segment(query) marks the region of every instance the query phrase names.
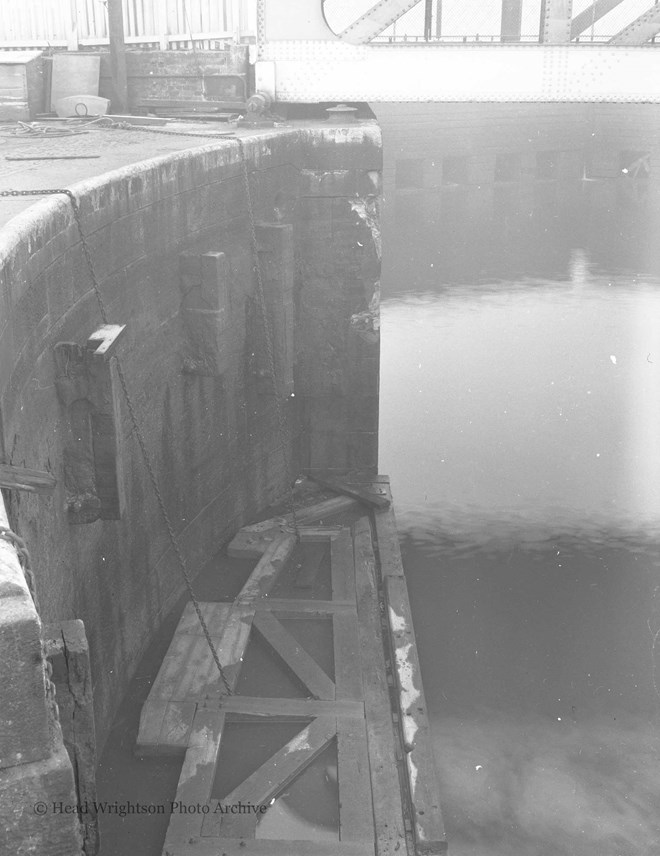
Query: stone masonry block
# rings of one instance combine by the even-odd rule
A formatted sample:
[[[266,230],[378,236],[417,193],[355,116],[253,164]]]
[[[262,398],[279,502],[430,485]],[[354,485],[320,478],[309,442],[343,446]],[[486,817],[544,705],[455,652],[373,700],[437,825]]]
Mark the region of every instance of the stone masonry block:
[[[0,541],[0,578],[3,582],[0,592],[0,679],[2,702],[0,706],[0,769],[42,759],[50,752],[48,713],[45,700],[45,684],[40,622],[19,565],[11,547]]]
[[[73,773],[69,758],[64,748],[60,745],[59,749],[39,762],[19,765],[4,771],[0,779],[0,853],[18,856],[81,856],[81,840]]]

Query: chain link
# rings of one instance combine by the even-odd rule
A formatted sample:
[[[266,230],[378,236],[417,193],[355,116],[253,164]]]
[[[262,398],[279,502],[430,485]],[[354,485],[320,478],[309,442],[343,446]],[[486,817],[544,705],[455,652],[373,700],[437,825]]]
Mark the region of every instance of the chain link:
[[[248,210],[250,233],[253,255],[253,265],[256,275],[258,294],[263,323],[269,373],[272,383],[278,423],[279,440],[285,468],[285,476],[289,486],[287,495],[291,518],[296,539],[300,540],[299,524],[296,513],[293,485],[290,480],[290,460],[288,450],[287,426],[282,406],[282,399],[278,385],[275,363],[272,332],[269,320],[260,261],[253,202],[246,156],[242,140],[238,139]]]
[[[158,505],[161,516],[168,534],[169,540],[177,560],[204,636],[210,649],[216,666],[228,695],[232,695],[233,691],[223,668],[195,594],[185,560],[169,517],[148,452],[119,358],[115,355],[113,359],[124,396],[131,421]],[[30,196],[64,194],[69,198],[80,237],[81,243],[95,294],[104,324],[108,324],[108,315],[95,271],[89,246],[82,227],[79,207],[73,192],[67,189],[49,189],[47,190],[15,191],[0,191],[0,196]]]

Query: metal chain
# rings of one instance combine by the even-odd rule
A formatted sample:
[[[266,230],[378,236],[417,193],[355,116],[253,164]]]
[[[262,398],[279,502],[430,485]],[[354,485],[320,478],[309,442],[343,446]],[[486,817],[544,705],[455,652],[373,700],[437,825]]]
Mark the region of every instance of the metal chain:
[[[162,496],[148,453],[119,358],[115,354],[113,358],[133,427],[167,533],[204,635],[228,695],[232,695],[233,691],[227,677],[212,640],[193,588],[185,559],[181,551]],[[108,316],[89,248],[81,223],[79,206],[74,195],[69,189],[50,189],[46,190],[18,191],[0,191],[0,196],[25,196],[65,194],[71,203],[89,273],[104,324],[108,324]]]
[[[246,156],[242,140],[238,139],[248,210],[250,233],[253,255],[253,264],[256,275],[259,300],[263,323],[269,373],[271,378],[275,400],[280,444],[288,486],[288,501],[293,527],[297,540],[300,540],[299,525],[296,512],[293,486],[290,480],[290,460],[288,450],[287,428],[282,406],[281,396],[278,387],[275,363],[272,332],[269,320],[259,254],[252,194]]]

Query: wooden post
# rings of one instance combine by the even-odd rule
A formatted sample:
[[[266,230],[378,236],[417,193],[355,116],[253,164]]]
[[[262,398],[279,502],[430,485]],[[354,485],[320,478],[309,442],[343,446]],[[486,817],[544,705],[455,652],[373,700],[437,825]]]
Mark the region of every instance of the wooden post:
[[[107,0],[108,22],[110,49],[111,81],[111,111],[115,113],[126,113],[128,109],[127,75],[125,50],[122,0]]]
[[[501,42],[519,42],[521,38],[522,6],[522,0],[502,0],[501,31]]]

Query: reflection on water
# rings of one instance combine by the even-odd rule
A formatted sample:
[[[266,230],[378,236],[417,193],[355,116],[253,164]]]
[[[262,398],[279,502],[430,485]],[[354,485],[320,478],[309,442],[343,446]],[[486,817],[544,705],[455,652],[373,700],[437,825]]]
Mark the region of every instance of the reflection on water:
[[[420,290],[397,294],[384,301],[381,394],[381,470],[391,474],[437,756],[450,849],[457,856],[652,856],[660,853],[660,451],[660,283],[655,278],[604,270],[587,249],[567,247],[554,275],[487,279],[483,272],[459,286],[440,273]]]
[[[658,799],[660,739],[657,727],[638,721],[607,723],[550,723],[540,718],[485,713],[477,718],[443,717],[436,725],[436,748],[442,772],[443,804],[447,827],[454,832],[450,840],[450,851],[458,856],[491,856],[496,853],[517,856],[627,856],[634,854],[652,855],[660,852],[660,820],[658,816]]]

